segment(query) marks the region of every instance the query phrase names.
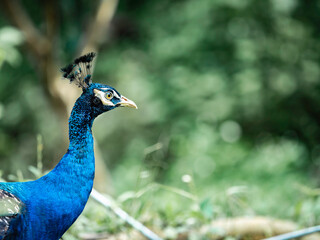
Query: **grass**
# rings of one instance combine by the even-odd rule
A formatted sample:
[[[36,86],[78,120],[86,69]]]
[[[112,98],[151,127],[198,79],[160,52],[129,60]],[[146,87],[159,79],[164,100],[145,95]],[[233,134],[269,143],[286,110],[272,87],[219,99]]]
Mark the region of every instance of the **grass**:
[[[232,143],[226,143],[222,141],[216,141],[214,147],[206,150],[207,156],[189,157],[180,153],[176,153],[177,160],[168,166],[163,176],[165,176],[161,182],[156,180],[158,172],[154,172],[152,166],[146,167],[142,160],[138,165],[136,160],[129,159],[116,167],[113,172],[115,187],[118,191],[115,199],[117,204],[138,220],[154,229],[161,229],[167,239],[173,239],[181,232],[198,228],[209,223],[213,220],[227,217],[263,215],[283,219],[290,219],[299,223],[304,226],[320,224],[320,190],[313,188],[315,181],[308,176],[305,171],[297,168],[305,154],[305,149],[296,142],[283,139],[277,139],[258,144],[254,148],[242,142]],[[66,240],[78,239],[80,234],[89,233],[106,233],[130,232],[130,227],[116,216],[109,210],[90,200],[89,201],[84,212],[64,236]],[[37,166],[30,166],[29,171],[34,174],[35,179],[43,175],[42,156],[42,139],[38,135]],[[150,155],[163,150],[160,144],[146,149],[145,154]],[[20,170],[14,175],[10,175],[8,180],[21,181],[26,180]],[[181,150],[185,151],[183,144]]]

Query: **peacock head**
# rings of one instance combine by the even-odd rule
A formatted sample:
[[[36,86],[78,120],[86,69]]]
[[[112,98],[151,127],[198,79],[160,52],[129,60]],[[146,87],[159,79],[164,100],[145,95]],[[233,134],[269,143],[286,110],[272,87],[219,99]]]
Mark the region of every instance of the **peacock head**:
[[[92,112],[95,117],[99,115],[104,112],[111,110],[118,107],[129,107],[137,109],[137,106],[134,102],[123,96],[114,88],[107,85],[96,83],[92,83],[92,70],[93,60],[95,56],[95,53],[89,53],[76,59],[75,59],[73,63],[61,69],[63,73],[63,77],[69,79],[71,83],[74,83],[78,86],[82,88],[83,92],[80,98],[82,101],[88,103],[91,107]]]
[[[110,86],[96,83],[92,83],[88,88],[84,90],[83,95],[87,96],[90,99],[93,112],[95,116],[118,107],[128,107],[137,109],[137,107],[135,103],[124,96],[121,95],[117,90]]]

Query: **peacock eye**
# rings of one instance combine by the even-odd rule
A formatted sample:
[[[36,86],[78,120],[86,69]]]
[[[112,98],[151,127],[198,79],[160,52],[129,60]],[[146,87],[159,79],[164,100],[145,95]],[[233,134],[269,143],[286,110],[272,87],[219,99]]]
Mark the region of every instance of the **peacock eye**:
[[[109,100],[113,98],[113,92],[111,91],[107,91],[105,95],[108,100]]]

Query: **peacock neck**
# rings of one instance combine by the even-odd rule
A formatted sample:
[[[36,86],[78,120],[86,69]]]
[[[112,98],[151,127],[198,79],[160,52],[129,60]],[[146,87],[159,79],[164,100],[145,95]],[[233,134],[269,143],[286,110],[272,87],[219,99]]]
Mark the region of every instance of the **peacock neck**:
[[[69,151],[75,151],[79,153],[83,150],[88,150],[93,147],[92,131],[91,130],[94,118],[93,118],[89,107],[87,102],[83,102],[78,100],[75,105],[72,111],[71,115],[69,119],[69,138],[70,142],[69,147]]]
[[[39,179],[28,183],[30,191],[28,191],[29,197],[32,201],[27,202],[27,207],[31,213],[37,213],[41,222],[44,227],[41,234],[45,236],[52,236],[48,232],[53,222],[59,223],[56,227],[57,232],[52,234],[56,234],[54,237],[45,239],[58,239],[56,236],[61,236],[82,212],[92,190],[95,170],[95,163],[93,145],[93,139],[91,129],[94,118],[91,115],[90,107],[89,103],[80,97],[77,101],[72,111],[69,121],[69,132],[70,144],[67,152],[62,158],[56,167],[46,175]],[[53,209],[45,218],[41,218],[44,214],[43,209]],[[40,193],[41,197],[34,198],[35,193]],[[29,221],[33,224],[33,221],[39,220],[37,219]]]
[[[94,174],[94,152],[93,143],[92,130],[91,130],[94,118],[92,115],[90,108],[90,103],[81,97],[77,101],[72,111],[71,115],[69,119],[69,141],[70,139],[69,147],[67,152],[56,167],[61,171],[61,170],[70,172],[70,168],[72,169],[71,172],[76,172],[76,176],[80,173],[87,174],[90,172],[90,176]]]

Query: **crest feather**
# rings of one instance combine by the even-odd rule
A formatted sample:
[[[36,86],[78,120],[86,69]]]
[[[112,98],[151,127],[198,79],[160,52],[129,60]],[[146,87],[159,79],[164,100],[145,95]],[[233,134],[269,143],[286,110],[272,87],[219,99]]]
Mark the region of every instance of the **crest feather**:
[[[74,62],[61,69],[63,73],[63,77],[69,79],[71,83],[75,83],[75,84],[83,89],[87,88],[91,84],[92,74],[92,70],[93,60],[96,55],[94,52],[92,52],[78,58],[74,60]]]

